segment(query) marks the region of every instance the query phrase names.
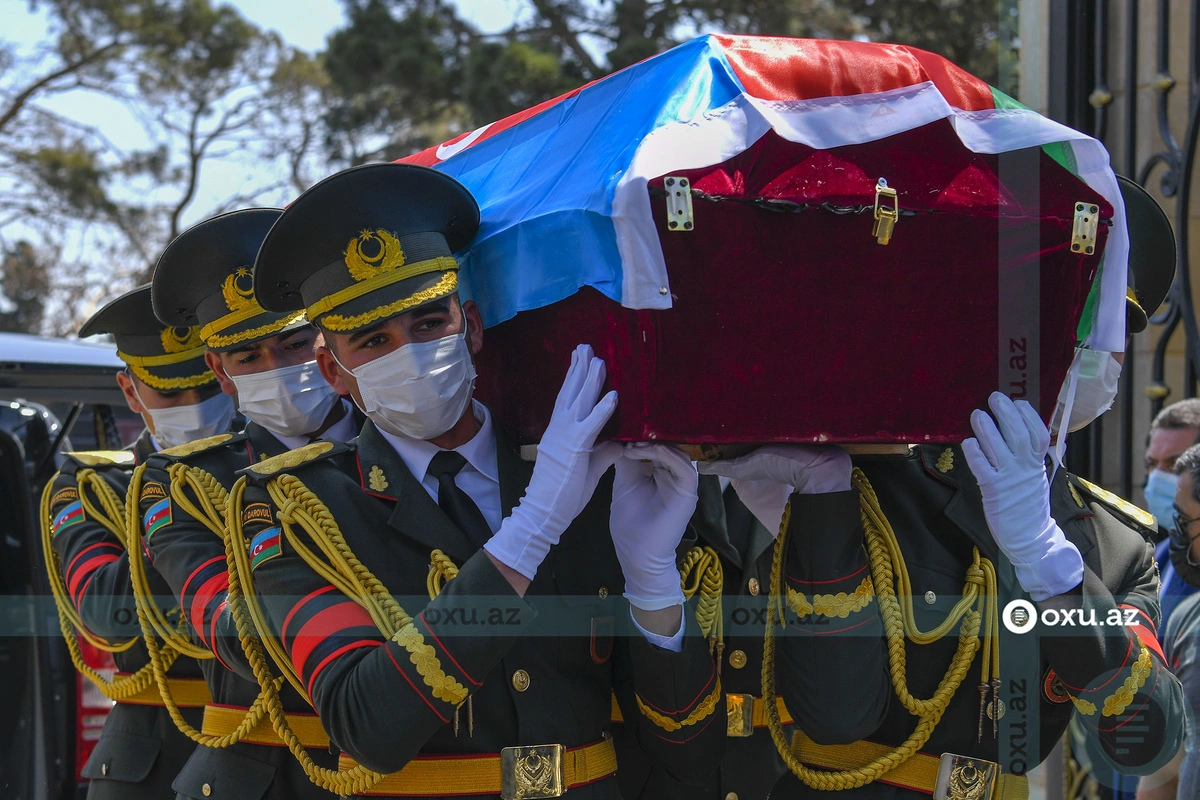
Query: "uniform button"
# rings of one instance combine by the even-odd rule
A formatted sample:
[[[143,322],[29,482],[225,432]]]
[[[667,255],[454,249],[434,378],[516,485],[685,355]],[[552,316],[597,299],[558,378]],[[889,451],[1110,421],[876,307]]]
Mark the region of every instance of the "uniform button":
[[[737,649],[731,652],[729,658],[729,662],[732,667],[736,669],[741,669],[747,664],[747,657],[744,651]]]
[[[607,598],[608,594],[608,590],[606,586],[601,586],[598,591],[599,598],[603,599]]]
[[[109,765],[107,763],[103,763],[105,764],[102,764],[101,771],[103,776],[107,776],[108,772]]]
[[[755,578],[750,578],[748,585],[748,590],[751,595],[756,596],[760,593],[760,586],[759,581]]]
[[[203,796],[207,797],[211,795],[212,791],[210,784],[206,783],[202,785],[201,789]]]
[[[725,800],[738,800],[738,795],[734,792],[730,792],[725,795]]]
[[[512,684],[515,690],[519,692],[524,692],[530,687],[530,676],[525,670],[521,669],[513,673],[512,680]]]
[[[932,590],[928,590],[924,595],[925,602],[931,605],[935,603],[937,598],[936,594]]]

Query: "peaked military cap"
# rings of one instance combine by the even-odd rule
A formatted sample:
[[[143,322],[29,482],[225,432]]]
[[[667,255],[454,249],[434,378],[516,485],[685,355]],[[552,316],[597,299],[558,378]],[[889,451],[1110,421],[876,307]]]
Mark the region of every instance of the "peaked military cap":
[[[306,308],[308,319],[336,332],[352,332],[458,290],[458,264],[452,254],[468,246],[479,226],[479,207],[467,189],[451,177],[427,167],[392,163],[367,165],[345,170],[310,187],[285,210],[262,244],[255,267],[255,296],[264,308],[281,313]]]
[[[1125,177],[1117,176],[1124,202],[1130,242],[1129,265],[1129,284],[1127,299],[1127,329],[1129,333],[1141,332],[1147,327],[1148,317],[1154,313],[1165,298],[1174,279],[1176,268],[1176,243],[1173,229],[1165,213],[1154,198],[1142,187]]]
[[[174,239],[159,258],[152,280],[153,311],[164,324],[199,326],[201,339],[209,349],[220,352],[308,324],[302,312],[273,313],[265,310],[255,301],[252,270],[257,251],[268,231],[281,214],[280,209],[256,208],[226,213],[197,224]]]
[[[204,362],[206,349],[197,327],[164,326],[154,315],[151,300],[151,286],[147,284],[124,294],[99,309],[81,328],[78,335],[84,337],[107,333],[113,335],[120,357],[139,380],[157,390],[167,392],[196,388],[215,381],[215,377]]]

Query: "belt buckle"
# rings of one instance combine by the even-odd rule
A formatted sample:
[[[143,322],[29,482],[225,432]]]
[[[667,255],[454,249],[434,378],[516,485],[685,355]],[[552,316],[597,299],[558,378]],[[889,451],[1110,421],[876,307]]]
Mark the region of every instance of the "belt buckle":
[[[996,787],[1000,764],[988,760],[949,753],[943,753],[940,758],[938,774],[933,796],[934,800],[992,800]]]
[[[561,743],[503,748],[500,753],[502,774],[501,785],[501,799],[506,800],[539,800],[559,797],[565,794],[564,760],[565,748]]]
[[[726,695],[727,719],[727,736],[737,738],[751,737],[754,733],[753,717],[754,695],[729,693]]]

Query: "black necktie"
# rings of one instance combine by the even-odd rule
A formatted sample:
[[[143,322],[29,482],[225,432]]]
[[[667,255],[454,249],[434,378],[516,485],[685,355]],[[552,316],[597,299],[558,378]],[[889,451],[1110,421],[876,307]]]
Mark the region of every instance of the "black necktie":
[[[470,496],[457,485],[454,479],[457,474],[467,463],[462,455],[454,451],[440,451],[431,460],[427,472],[437,479],[439,488],[438,495],[438,504],[450,519],[468,538],[475,546],[482,546],[492,535],[490,528],[484,516]]]

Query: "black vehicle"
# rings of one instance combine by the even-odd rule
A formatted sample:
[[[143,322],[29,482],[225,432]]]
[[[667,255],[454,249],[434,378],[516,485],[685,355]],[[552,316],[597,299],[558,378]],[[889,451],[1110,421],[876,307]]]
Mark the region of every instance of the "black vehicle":
[[[141,420],[126,407],[114,376],[124,367],[112,346],[0,332],[0,521],[0,604],[0,747],[0,797],[16,800],[73,800],[84,797],[87,782],[79,774],[98,737],[112,703],[74,670],[65,645],[48,585],[37,517],[41,490],[56,470],[63,450],[117,449],[140,432]],[[85,661],[100,669],[113,667],[111,656],[83,645]]]

